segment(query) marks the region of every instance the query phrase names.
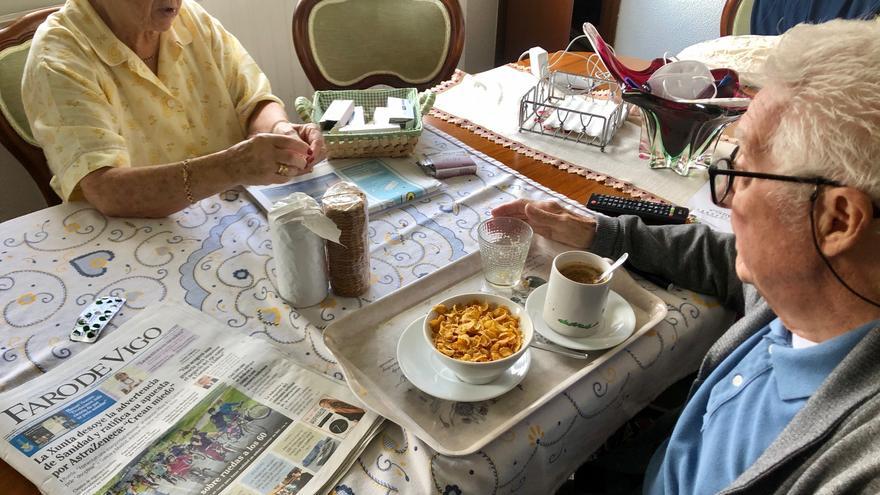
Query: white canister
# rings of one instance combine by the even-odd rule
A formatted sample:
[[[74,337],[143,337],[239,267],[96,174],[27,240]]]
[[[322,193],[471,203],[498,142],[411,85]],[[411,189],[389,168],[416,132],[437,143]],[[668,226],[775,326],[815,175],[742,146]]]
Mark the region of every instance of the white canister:
[[[328,239],[338,243],[340,232],[333,222],[324,215],[316,200],[304,193],[296,192],[274,204],[268,215],[268,221],[272,238],[277,286],[280,296],[294,307],[305,307],[314,305],[322,301],[328,294],[328,284],[324,240]]]
[[[592,253],[581,251],[569,251],[557,255],[553,261],[542,315],[545,322],[551,329],[560,334],[576,338],[590,337],[600,330],[608,297],[612,275],[599,283],[581,283],[568,278],[561,273],[568,267],[577,264],[587,265],[601,273],[611,266],[605,259]]]

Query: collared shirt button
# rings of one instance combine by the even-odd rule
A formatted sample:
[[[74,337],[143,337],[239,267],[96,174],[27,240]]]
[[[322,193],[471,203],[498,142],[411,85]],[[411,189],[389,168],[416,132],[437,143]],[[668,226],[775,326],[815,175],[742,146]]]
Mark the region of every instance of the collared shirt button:
[[[772,354],[774,346],[773,344],[770,344],[767,349],[769,354]]]
[[[166,103],[168,107],[172,109],[176,108],[177,104],[176,100],[172,98],[168,98]]]
[[[733,387],[737,387],[741,386],[744,380],[743,376],[739,374],[738,374],[733,377],[732,382]]]

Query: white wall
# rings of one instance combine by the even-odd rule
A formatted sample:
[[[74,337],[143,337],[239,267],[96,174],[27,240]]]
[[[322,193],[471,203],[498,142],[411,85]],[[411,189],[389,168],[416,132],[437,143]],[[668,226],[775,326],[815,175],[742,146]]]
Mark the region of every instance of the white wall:
[[[467,72],[475,73],[487,70],[494,67],[495,48],[498,8],[498,0],[459,0],[465,17],[465,39],[464,50],[458,67]]]
[[[617,53],[649,60],[663,56],[665,51],[674,54],[692,44],[718,37],[721,13],[725,0],[621,0],[619,15],[614,46]]]
[[[274,93],[284,101],[292,118],[296,117],[293,103],[296,96],[312,94],[313,90],[300,66],[293,47],[291,20],[297,0],[258,0],[254,2],[246,2],[239,0],[201,0],[202,6],[222,23],[224,27],[239,39],[270,80]],[[273,33],[270,37],[267,33]]]
[[[15,17],[17,17],[14,14],[37,9],[54,5],[59,5],[63,3],[63,0],[0,0],[0,23]]]
[[[51,5],[57,5],[63,3],[63,0],[3,0],[2,5],[0,5],[0,15],[17,12],[44,7]]]

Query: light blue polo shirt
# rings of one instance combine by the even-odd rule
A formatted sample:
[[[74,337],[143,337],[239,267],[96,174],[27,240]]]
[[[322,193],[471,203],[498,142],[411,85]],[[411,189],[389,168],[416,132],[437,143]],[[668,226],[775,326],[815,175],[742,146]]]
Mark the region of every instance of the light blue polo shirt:
[[[728,486],[754,462],[778,436],[830,373],[877,322],[872,322],[829,340],[807,348],[792,349],[791,334],[777,318],[744,342],[713,370],[685,407],[669,439],[657,449],[648,467],[643,490],[645,494],[713,494]]]

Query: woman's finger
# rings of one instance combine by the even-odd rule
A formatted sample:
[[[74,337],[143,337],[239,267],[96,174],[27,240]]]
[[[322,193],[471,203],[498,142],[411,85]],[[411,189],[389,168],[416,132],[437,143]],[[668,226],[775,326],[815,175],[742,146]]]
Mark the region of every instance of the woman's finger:
[[[298,135],[292,135],[270,134],[269,138],[276,149],[289,150],[305,156],[310,155],[310,150],[308,144],[303,141]]]
[[[276,150],[273,160],[276,165],[283,165],[292,171],[301,171],[306,169],[309,165],[307,161],[307,157],[295,152],[288,150]]]
[[[320,130],[316,124],[308,124],[297,127],[297,131],[299,135],[309,146],[312,153],[309,162],[317,162],[324,159],[325,155],[325,144],[322,132]]]
[[[317,125],[313,124],[304,124],[306,125],[301,125],[296,128],[297,133],[301,139],[308,143],[312,143],[317,140],[322,139],[322,134],[320,130]]]

